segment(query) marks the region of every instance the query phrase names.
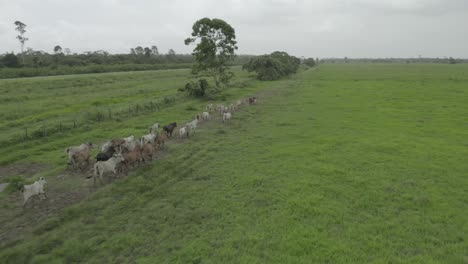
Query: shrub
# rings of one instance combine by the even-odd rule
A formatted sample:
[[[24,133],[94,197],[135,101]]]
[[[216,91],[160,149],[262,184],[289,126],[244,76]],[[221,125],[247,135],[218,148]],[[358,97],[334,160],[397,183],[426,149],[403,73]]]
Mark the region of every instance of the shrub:
[[[243,65],[243,69],[249,72],[257,72],[257,79],[262,80],[276,80],[289,75],[297,72],[301,61],[297,58],[289,55],[285,52],[274,52],[269,55],[264,55],[252,58],[247,63]]]
[[[313,58],[309,58],[304,60],[304,64],[310,67],[314,67],[316,64],[315,60]]]
[[[186,84],[184,89],[189,95],[199,97],[203,97],[207,94],[207,90],[211,87],[206,79],[201,79],[196,82],[192,81]]]
[[[8,185],[4,191],[4,192],[8,194],[11,193],[16,192],[21,190],[23,185],[26,184],[24,178],[20,176],[14,176],[6,178],[4,182],[7,183],[8,183]]]

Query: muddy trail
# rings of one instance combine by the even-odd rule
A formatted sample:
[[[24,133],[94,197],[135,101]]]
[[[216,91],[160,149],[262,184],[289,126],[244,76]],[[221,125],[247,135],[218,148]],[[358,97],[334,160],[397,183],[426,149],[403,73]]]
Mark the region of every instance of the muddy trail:
[[[47,177],[48,183],[46,187],[46,192],[47,198],[36,196],[31,197],[23,208],[23,195],[19,191],[6,196],[3,202],[4,206],[0,208],[0,246],[11,244],[21,239],[22,235],[33,230],[38,224],[43,222],[51,216],[56,214],[65,208],[80,202],[102,187],[113,182],[113,181],[127,177],[131,171],[120,173],[116,176],[112,175],[105,176],[104,185],[101,185],[98,180],[93,186],[93,180],[90,176],[94,173],[92,169],[94,164],[92,164],[84,171],[75,171],[69,168],[58,175]],[[35,164],[29,166],[21,164],[0,167],[1,177],[7,177],[17,175],[31,175],[36,174],[47,168],[47,165]],[[169,153],[167,147],[158,151],[152,161],[164,158]],[[174,144],[179,144],[178,140],[174,140]]]

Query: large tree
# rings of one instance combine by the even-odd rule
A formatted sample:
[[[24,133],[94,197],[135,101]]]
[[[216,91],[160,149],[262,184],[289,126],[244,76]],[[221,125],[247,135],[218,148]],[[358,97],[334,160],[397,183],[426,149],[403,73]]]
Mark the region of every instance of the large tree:
[[[25,28],[26,26],[27,25],[20,21],[15,21],[14,23],[16,26],[15,30],[19,32],[19,34],[16,38],[20,41],[21,45],[22,62],[24,65],[24,56],[23,52],[24,48],[24,43],[29,39],[24,36],[24,35],[26,31]]]
[[[196,62],[193,67],[193,73],[196,75],[207,76],[211,76],[214,80],[217,87],[220,87],[221,84],[227,84],[232,76],[233,74],[228,69],[227,63],[235,57],[235,51],[238,47],[236,45],[237,43],[234,28],[226,22],[220,19],[216,19],[202,18],[194,23],[191,36],[185,40],[185,44],[188,45],[197,42],[197,44],[192,54],[195,58]]]

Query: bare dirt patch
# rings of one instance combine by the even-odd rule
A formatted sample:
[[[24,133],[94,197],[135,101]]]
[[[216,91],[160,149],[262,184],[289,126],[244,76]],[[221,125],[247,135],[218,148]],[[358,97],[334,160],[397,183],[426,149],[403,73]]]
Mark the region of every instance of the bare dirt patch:
[[[0,166],[0,180],[4,178],[12,176],[21,175],[28,176],[33,175],[45,170],[49,167],[48,165],[39,163],[30,163],[26,164],[18,163],[19,164],[14,164],[2,166]]]

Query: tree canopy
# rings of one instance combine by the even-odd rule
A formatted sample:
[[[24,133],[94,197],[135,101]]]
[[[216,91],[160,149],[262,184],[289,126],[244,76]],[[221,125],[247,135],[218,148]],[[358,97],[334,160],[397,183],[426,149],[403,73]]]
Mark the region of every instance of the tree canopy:
[[[237,49],[235,31],[233,27],[223,20],[215,18],[214,19],[202,18],[193,24],[191,37],[185,39],[185,44],[188,45],[197,42],[192,54],[195,58],[196,62],[193,67],[193,74],[205,75],[212,76],[218,88],[221,84],[227,84],[232,76],[232,73],[228,71],[227,63],[235,58],[235,50]]]

